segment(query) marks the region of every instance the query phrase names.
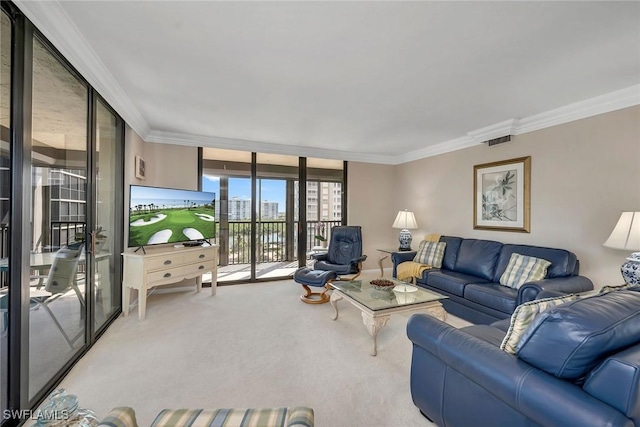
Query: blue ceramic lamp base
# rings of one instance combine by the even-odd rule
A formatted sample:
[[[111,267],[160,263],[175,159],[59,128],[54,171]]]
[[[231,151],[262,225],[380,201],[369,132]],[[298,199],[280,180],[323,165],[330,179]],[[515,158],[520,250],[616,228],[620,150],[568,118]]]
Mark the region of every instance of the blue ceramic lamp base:
[[[627,283],[633,286],[637,286],[640,285],[640,252],[635,252],[630,255],[626,260],[627,260],[621,267],[621,273],[626,283]]]
[[[411,246],[412,238],[411,234],[408,229],[402,229],[399,234],[399,250],[402,251],[411,251]]]

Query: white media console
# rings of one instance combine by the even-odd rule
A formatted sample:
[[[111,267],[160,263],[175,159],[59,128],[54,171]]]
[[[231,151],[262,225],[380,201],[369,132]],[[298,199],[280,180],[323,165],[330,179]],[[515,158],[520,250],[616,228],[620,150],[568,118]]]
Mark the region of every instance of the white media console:
[[[146,247],[146,253],[138,252],[122,252],[123,262],[123,280],[122,284],[123,298],[123,312],[125,317],[129,314],[130,300],[130,290],[135,288],[138,292],[138,314],[139,320],[144,320],[146,313],[146,299],[148,289],[158,286],[172,284],[188,279],[196,278],[196,290],[200,293],[202,286],[202,275],[208,272],[212,273],[211,293],[215,296],[217,283],[218,245],[207,245],[209,246],[186,247],[163,246],[159,247]]]

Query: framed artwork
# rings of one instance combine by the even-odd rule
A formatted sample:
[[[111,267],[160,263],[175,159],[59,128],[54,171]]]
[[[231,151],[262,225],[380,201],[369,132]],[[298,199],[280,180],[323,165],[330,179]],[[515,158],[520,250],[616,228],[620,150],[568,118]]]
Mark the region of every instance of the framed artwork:
[[[144,180],[146,175],[145,168],[145,162],[143,158],[139,156],[135,156],[135,176],[136,178]]]
[[[480,229],[521,232],[530,232],[530,172],[531,156],[478,165],[474,165],[474,229]]]

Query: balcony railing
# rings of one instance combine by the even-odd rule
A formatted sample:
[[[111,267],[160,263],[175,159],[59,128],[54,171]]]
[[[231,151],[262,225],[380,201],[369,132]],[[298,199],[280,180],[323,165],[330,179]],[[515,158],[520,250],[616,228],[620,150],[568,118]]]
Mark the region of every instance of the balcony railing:
[[[287,223],[283,221],[261,221],[257,223],[256,246],[257,263],[292,261],[296,259],[297,249],[298,221],[289,226],[293,227],[293,242],[292,249],[287,254]],[[240,264],[250,264],[250,221],[229,221],[228,243],[229,253],[227,265]],[[322,234],[329,242],[331,229],[334,226],[341,225],[342,221],[307,221],[307,238],[305,250],[306,251],[319,244],[314,237]],[[219,243],[220,236],[219,223],[216,221],[216,237],[215,242]]]

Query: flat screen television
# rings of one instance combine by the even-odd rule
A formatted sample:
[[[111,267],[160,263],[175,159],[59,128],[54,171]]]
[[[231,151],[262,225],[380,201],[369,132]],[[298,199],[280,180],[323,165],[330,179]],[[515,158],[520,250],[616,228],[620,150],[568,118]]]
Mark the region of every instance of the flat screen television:
[[[128,247],[140,247],[157,244],[176,243],[189,241],[208,240],[215,237],[215,193],[155,187],[130,185],[129,232]]]

